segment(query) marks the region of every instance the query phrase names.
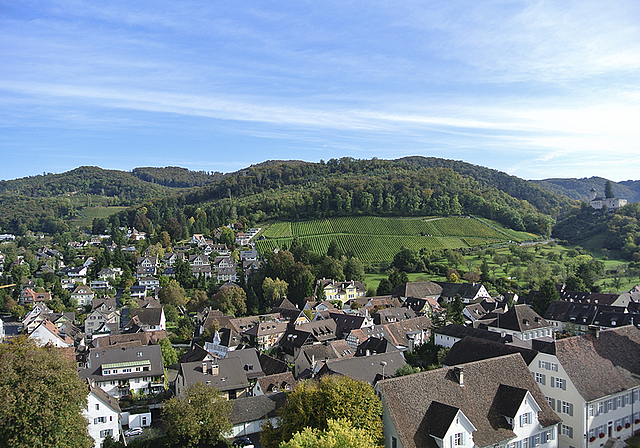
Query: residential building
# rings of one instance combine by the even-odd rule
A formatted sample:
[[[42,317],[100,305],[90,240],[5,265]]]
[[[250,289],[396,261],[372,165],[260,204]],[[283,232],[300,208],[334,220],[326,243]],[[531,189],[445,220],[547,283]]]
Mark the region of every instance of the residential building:
[[[551,407],[533,379],[520,354],[516,354],[474,362],[450,368],[445,368],[379,381],[375,387],[383,403],[383,419],[385,446],[391,448],[558,448],[558,426],[561,420]]]
[[[81,377],[92,380],[95,385],[116,398],[129,395],[133,392],[146,394],[160,392],[165,389],[164,376],[164,369],[160,345],[136,346],[131,346],[127,344],[120,344],[115,346],[109,346],[91,349],[87,361],[87,367],[79,372]]]
[[[580,447],[587,448],[603,446],[610,438],[626,439],[640,428],[640,408],[639,404],[640,383],[640,329],[630,325],[624,327],[602,330],[594,326],[588,334],[555,340],[539,350],[538,355],[530,365],[531,372],[551,405],[563,419],[559,442],[559,448]]]
[[[94,448],[102,448],[104,440],[107,436],[111,436],[116,441],[121,439],[122,432],[121,421],[121,410],[118,403],[118,400],[108,394],[98,387],[88,385],[87,407],[83,413],[88,422],[88,430],[89,434],[94,440]]]
[[[491,320],[484,319],[478,322],[486,321],[486,329],[505,335],[510,335],[524,341],[527,340],[552,337],[553,326],[534,311],[527,305],[516,305],[504,313],[496,313],[496,315],[487,315]]]
[[[338,281],[323,278],[323,279],[317,281],[316,290],[321,287],[324,291],[325,300],[332,301],[340,300],[343,305],[346,301],[366,296],[366,287],[361,282],[352,280],[353,281]]]
[[[89,287],[85,285],[80,285],[75,288],[71,294],[71,299],[74,300],[77,306],[85,306],[91,304],[91,303],[95,296],[95,292]]]
[[[182,396],[186,387],[192,384],[199,382],[215,388],[223,394],[229,400],[248,396],[250,385],[246,375],[240,358],[236,357],[232,357],[209,361],[199,361],[180,364],[178,374],[176,380],[176,395]]]

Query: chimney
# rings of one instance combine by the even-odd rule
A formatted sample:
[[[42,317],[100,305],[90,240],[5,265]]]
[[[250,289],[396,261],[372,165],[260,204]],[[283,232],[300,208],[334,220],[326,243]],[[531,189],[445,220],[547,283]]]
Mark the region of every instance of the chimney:
[[[216,376],[219,374],[219,365],[216,363],[211,365],[211,375]]]
[[[458,380],[460,386],[463,387],[464,385],[464,378],[463,367],[454,367],[454,373],[456,377]]]
[[[601,330],[600,326],[594,325],[589,325],[588,329],[590,334],[592,335],[597,339],[599,338],[600,328]]]
[[[207,374],[208,373],[207,370],[208,370],[207,367],[207,362],[205,361],[203,361],[201,365],[202,367],[202,372],[203,374]]]

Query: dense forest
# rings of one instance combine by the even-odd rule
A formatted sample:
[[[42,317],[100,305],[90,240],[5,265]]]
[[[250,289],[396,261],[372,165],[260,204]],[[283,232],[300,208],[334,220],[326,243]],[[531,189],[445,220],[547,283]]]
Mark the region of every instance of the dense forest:
[[[118,216],[123,224],[142,226],[140,230],[166,229],[176,235],[208,231],[230,220],[240,219],[250,223],[279,219],[299,220],[337,216],[362,215],[389,216],[437,216],[464,214],[474,214],[498,221],[508,227],[548,236],[555,217],[575,204],[571,200],[548,192],[532,183],[501,172],[463,162],[433,158],[411,157],[392,161],[375,159],[359,160],[348,158],[311,163],[299,161],[269,161],[229,174],[194,172],[181,168],[135,168],[132,173],[89,167],[81,167],[63,174],[50,174],[0,182],[0,206],[4,212],[0,220],[0,231],[22,233],[27,229],[36,232],[55,233],[66,229],[79,208],[90,205],[93,195],[107,201],[100,205],[131,206],[131,210]],[[143,203],[146,211],[140,212]]]
[[[303,220],[339,216],[367,215],[384,216],[439,216],[473,214],[497,221],[510,228],[543,235],[550,234],[555,215],[571,208],[575,203],[567,198],[559,197],[523,180],[495,171],[461,162],[436,163],[437,159],[414,158],[393,161],[343,159],[317,163],[271,163],[247,168],[206,186],[182,195],[163,198],[145,203],[143,213],[138,208],[123,212],[119,217],[119,221],[151,233],[159,227],[176,237],[193,233],[205,233],[229,221],[244,220],[249,225],[269,220]]]
[[[603,196],[605,192],[605,187],[608,180],[601,177],[592,177],[579,179],[565,178],[552,178],[541,180],[530,181],[553,193],[565,196],[575,200],[588,201],[590,197],[589,195],[592,188],[596,189],[598,195]],[[617,183],[611,182],[612,189],[615,197],[625,198],[630,202],[636,202],[640,201],[640,182],[630,180]]]

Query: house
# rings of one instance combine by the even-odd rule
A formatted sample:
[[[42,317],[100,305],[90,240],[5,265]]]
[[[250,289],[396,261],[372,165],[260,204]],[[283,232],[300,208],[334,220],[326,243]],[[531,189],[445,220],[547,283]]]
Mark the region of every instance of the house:
[[[331,319],[333,319],[336,324],[336,337],[341,339],[346,337],[352,330],[361,328],[367,326],[372,326],[372,321],[367,316],[356,314],[349,314],[334,312],[329,312],[328,314]]]
[[[516,305],[504,313],[498,313],[497,316],[486,324],[486,329],[505,335],[511,335],[523,341],[527,340],[543,338],[549,338],[552,336],[553,326],[534,311],[527,305]]]
[[[221,328],[214,333],[210,342],[205,340],[204,349],[220,358],[225,358],[228,352],[235,350],[241,344],[241,335],[231,328]]]
[[[17,319],[17,317],[10,315],[0,315],[0,343],[20,335],[22,331],[23,325],[21,321]]]
[[[45,302],[51,300],[51,294],[47,292],[37,292],[30,288],[25,288],[20,295],[19,303],[23,305],[29,305],[38,302]]]
[[[316,344],[331,340],[336,339],[336,323],[332,320],[324,320],[298,325],[288,324],[287,332],[281,338],[279,344],[279,352],[283,355],[285,360],[289,362],[294,362],[303,346]]]
[[[598,196],[597,192],[595,188],[591,188],[590,193],[590,202],[591,207],[595,209],[599,209],[606,208],[610,210],[616,210],[621,207],[627,204],[627,199],[617,198],[610,198],[602,197]]]
[[[402,353],[398,351],[388,353],[376,354],[368,356],[350,357],[328,360],[318,372],[317,376],[330,375],[340,375],[366,382],[373,385],[384,377],[387,378],[393,376],[396,371],[407,364]]]
[[[240,359],[245,375],[252,385],[258,378],[265,376],[265,374],[262,370],[259,359],[259,352],[254,348],[244,348],[240,350],[235,350],[227,353],[227,359],[234,357]]]
[[[519,353],[529,367],[537,355],[537,350],[503,342],[477,338],[472,336],[468,336],[453,345],[450,349],[445,357],[442,361],[443,366],[448,367],[491,358],[495,358],[515,353]]]
[[[89,287],[85,285],[80,285],[75,288],[71,294],[71,299],[79,306],[85,306],[91,304],[92,300],[94,299],[95,295],[94,291]]]
[[[231,358],[220,359],[212,361],[199,361],[180,364],[178,374],[176,380],[176,394],[179,396],[183,395],[186,387],[192,384],[199,382],[215,388],[219,391],[229,400],[248,396],[249,389],[250,385],[246,375],[240,358],[236,357],[229,357]]]
[[[125,344],[120,344],[115,346],[109,346],[91,349],[87,361],[87,367],[79,372],[81,378],[89,379],[108,394],[117,398],[129,395],[134,392],[146,394],[164,391],[164,369],[160,345],[132,346]]]
[[[243,333],[249,340],[251,345],[257,347],[259,350],[264,351],[268,350],[277,345],[279,340],[286,332],[288,323],[284,321],[279,322],[275,321],[266,321],[259,323]]]
[[[560,448],[577,447],[589,448],[602,446],[610,439],[626,439],[640,428],[640,410],[638,405],[640,397],[640,329],[630,325],[624,327],[602,330],[593,325],[588,334],[555,340],[539,350],[538,354],[529,367],[540,388],[563,420],[559,441]]]
[[[137,264],[136,275],[138,278],[148,276],[152,276],[156,275],[157,269],[159,265],[158,262],[158,258],[154,256],[143,256],[137,258]]]
[[[383,403],[383,422],[385,447],[422,448],[556,448],[558,444],[558,426],[561,420],[551,407],[531,376],[519,353],[505,356],[469,363],[454,367],[427,371],[406,376],[379,381],[375,387]]]
[[[437,345],[448,348],[452,347],[457,343],[465,338],[470,337],[503,343],[512,342],[512,336],[503,334],[488,330],[454,324],[450,324],[434,331],[434,343]]]
[[[376,325],[372,327],[364,327],[353,331],[345,338],[348,344],[354,351],[361,344],[370,337],[375,337],[379,339],[385,339],[400,351],[412,351],[420,345],[428,341],[431,334],[431,322],[429,318],[425,316],[424,316],[383,325]]]
[[[125,331],[136,328],[146,332],[151,331],[166,330],[166,320],[163,308],[157,308],[151,307],[149,308],[139,308],[130,310],[130,320],[125,326]]]
[[[48,345],[59,348],[66,348],[74,346],[74,340],[56,326],[48,319],[44,319],[35,328],[29,337],[37,341],[39,345],[43,346]]]
[[[146,290],[155,290],[155,289],[160,287],[160,284],[159,279],[151,276],[145,276],[147,277],[142,277],[138,279],[138,282],[139,286],[143,286]]]
[[[294,390],[297,383],[292,373],[288,371],[283,373],[265,376],[259,378],[252,390],[252,396],[271,394]]]
[[[443,288],[437,283],[429,281],[423,281],[419,282],[411,282],[400,285],[393,289],[390,296],[400,298],[403,302],[410,298],[419,299],[433,298],[437,300],[440,296],[443,290]]]
[[[87,316],[84,322],[84,330],[87,335],[92,335],[93,331],[106,323],[109,324],[114,324],[116,329],[120,327],[120,312],[114,306],[110,306],[104,303],[93,309]]]
[[[366,296],[366,287],[361,282],[352,280],[350,281],[336,281],[324,278],[316,282],[316,291],[318,291],[320,287],[323,291],[325,299],[329,301],[341,301],[343,305],[346,301]]]
[[[339,359],[347,357],[353,357],[356,353],[348,345],[345,340],[339,340],[327,341],[323,343],[303,346],[294,360],[294,373],[297,379],[311,376],[315,376],[327,360],[332,359]]]
[[[121,439],[122,432],[121,419],[121,411],[118,400],[104,392],[101,388],[92,386],[88,383],[87,407],[83,413],[88,422],[88,430],[89,434],[94,440],[94,448],[101,448],[105,438],[110,435],[116,441]]]
[[[261,432],[263,425],[270,421],[274,428],[278,426],[277,412],[280,407],[285,404],[287,398],[284,392],[240,398],[233,400],[231,413],[229,416],[229,420],[232,425],[231,433],[227,436],[232,437],[246,436]]]
[[[442,302],[449,303],[453,301],[456,297],[460,297],[463,303],[467,304],[484,299],[489,299],[492,297],[481,283],[463,283],[441,282],[435,282],[443,288],[439,298]]]
[[[375,325],[380,325],[384,324],[397,322],[402,320],[411,319],[417,317],[415,313],[412,308],[406,307],[395,307],[391,308],[386,308],[378,310],[377,312],[373,314],[373,321]]]

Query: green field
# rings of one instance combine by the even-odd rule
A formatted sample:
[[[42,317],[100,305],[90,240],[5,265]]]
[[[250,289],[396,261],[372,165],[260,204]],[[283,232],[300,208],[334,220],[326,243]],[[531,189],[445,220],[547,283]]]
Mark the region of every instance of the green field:
[[[91,228],[93,223],[93,218],[106,218],[113,214],[114,214],[126,209],[128,207],[112,206],[108,207],[102,206],[95,206],[91,207],[85,207],[77,212],[78,217],[72,221],[74,225],[80,228]]]
[[[365,262],[391,261],[403,246],[415,250],[425,249],[431,250],[463,248],[485,246],[515,241],[535,239],[535,235],[503,228],[495,223],[470,217],[420,218],[341,217],[335,218],[298,222],[278,222],[266,227],[260,235],[265,238],[256,242],[257,248],[262,253],[278,247],[289,247],[294,237],[309,244],[314,252],[325,253],[331,241],[335,239],[344,252],[353,252],[356,257]]]

